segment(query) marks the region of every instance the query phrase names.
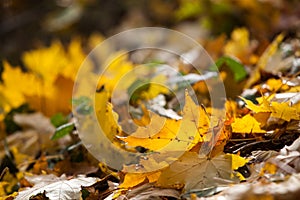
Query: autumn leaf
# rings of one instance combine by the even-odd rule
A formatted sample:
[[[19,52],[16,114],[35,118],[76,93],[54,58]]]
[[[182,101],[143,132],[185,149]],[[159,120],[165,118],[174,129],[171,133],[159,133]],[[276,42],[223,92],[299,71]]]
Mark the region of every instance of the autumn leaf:
[[[232,158],[232,170],[237,170],[238,168],[243,166],[247,163],[248,163],[249,160],[242,157],[236,154],[230,154],[230,155]]]
[[[276,102],[271,102],[271,107],[272,105],[273,110],[271,114],[271,117],[273,117],[277,118],[282,119],[289,122],[289,121],[293,119],[298,120],[300,120],[300,117],[298,111],[297,113],[297,108],[290,106],[289,102],[284,102],[280,103]]]
[[[111,94],[115,87],[124,75],[133,70],[134,65],[129,61],[128,61],[127,57],[128,55],[121,51],[114,54],[109,57],[104,65],[106,67],[98,81],[98,88],[105,87],[106,90]],[[129,87],[136,79],[136,78],[132,72],[128,74],[132,76],[130,77],[126,77],[126,81],[122,81],[122,85],[118,85],[119,89],[124,89],[129,88]]]
[[[79,177],[68,180],[63,174],[61,177],[57,177],[53,175],[40,175],[38,176],[34,176],[25,178],[31,183],[35,185],[31,188],[27,188],[26,190],[21,191],[15,199],[17,200],[21,200],[28,199],[32,196],[37,194],[46,191],[46,196],[51,199],[60,199],[65,200],[74,199],[78,199],[80,198],[80,194],[81,186],[88,186],[94,184],[98,179],[96,178],[80,176],[82,177]]]
[[[124,141],[130,146],[135,146],[138,144],[142,144],[143,147],[153,150],[176,151],[185,151],[190,149],[201,140],[200,135],[198,131],[200,118],[200,114],[198,106],[195,104],[186,91],[186,101],[185,105],[183,109],[183,116],[182,120],[177,120],[167,119],[158,115],[153,113],[152,115],[150,124],[144,127],[139,127],[136,132],[135,132],[126,138],[122,139]],[[202,114],[203,120],[207,116]]]
[[[133,10],[121,23],[121,30],[141,20],[151,24],[170,23],[178,30],[186,33],[202,44],[216,62],[219,72],[215,71],[202,52],[187,43],[177,41],[177,37],[170,37],[165,40],[151,36],[145,40],[133,37],[124,42],[120,40],[113,44],[87,54],[93,48],[105,39],[97,33],[88,38],[74,37],[69,41],[64,35],[72,31],[89,16],[83,13],[98,4],[93,1],[80,1],[75,7],[80,8],[85,17],[58,33],[64,40],[45,41],[48,45],[21,52],[11,51],[15,44],[3,48],[4,53],[8,50],[19,56],[15,61],[10,55],[0,68],[0,136],[1,140],[0,153],[2,157],[0,165],[0,199],[121,199],[164,199],[171,198],[204,199],[225,198],[286,198],[297,199],[299,191],[299,176],[294,175],[300,171],[300,149],[299,130],[300,122],[299,39],[293,31],[296,5],[284,2],[258,1],[211,1],[181,0],[177,2],[157,0],[145,6],[147,10],[154,7],[155,13],[149,17],[144,10]],[[227,97],[216,99],[209,92],[215,91],[217,75],[225,87]],[[162,47],[171,47],[175,52],[154,48],[128,50],[153,41]],[[59,10],[70,12],[71,4],[59,1]],[[269,39],[287,27],[287,39],[281,33],[269,44]],[[188,18],[188,22],[177,24],[170,19],[175,18],[180,20]],[[114,26],[113,30],[103,28],[108,34],[120,29]],[[10,7],[21,8],[18,2],[13,1]],[[51,173],[60,174],[67,172],[68,176],[55,177]],[[192,62],[182,62],[186,54]],[[175,8],[175,12],[165,12],[166,8]],[[179,91],[184,88],[189,88],[185,95]],[[245,103],[235,99],[239,94]],[[64,16],[76,21],[72,14]],[[233,27],[229,40],[225,37]],[[9,126],[13,121],[19,128]],[[214,34],[226,29],[220,36]],[[92,176],[103,177],[100,181]],[[219,100],[224,103],[214,105]],[[240,18],[242,12],[246,18]],[[71,132],[70,137],[63,137]],[[169,67],[175,69],[168,72]],[[197,105],[196,99],[202,104]],[[10,65],[19,62],[17,66]]]
[[[55,40],[50,46],[30,51],[24,53],[22,57],[24,64],[29,71],[26,73],[21,71],[20,67],[11,67],[8,62],[4,62],[3,82],[0,86],[1,90],[0,101],[6,113],[13,107],[17,107],[26,102],[34,109],[42,112],[48,116],[50,116],[58,112],[66,113],[71,111],[70,103],[74,81],[77,71],[85,57],[85,55],[81,47],[80,40],[75,39],[70,42],[69,50],[65,51],[61,43]],[[57,99],[61,100],[59,104],[53,104]]]
[[[3,84],[0,84],[1,92],[1,105],[5,112],[7,112],[12,108],[17,107],[26,102],[26,98],[25,95],[35,95],[37,94],[36,85],[38,82],[37,78],[33,75],[28,73],[23,73],[19,67],[15,67],[13,68],[9,63],[5,61],[3,64],[4,66],[4,71],[2,74]]]
[[[255,112],[256,113],[267,112],[271,113],[271,117],[282,119],[289,122],[289,121],[293,119],[298,120],[300,119],[300,117],[296,107],[291,106],[289,102],[284,102],[280,103],[275,101],[269,102],[271,101],[264,98],[266,97],[262,97],[261,102],[263,102],[259,105],[256,105],[252,102],[243,98],[242,98],[246,103],[246,107]]]
[[[240,118],[235,118],[233,123],[231,124],[232,126],[232,132],[239,133],[266,133],[266,131],[260,128],[260,123],[253,117],[249,114],[248,114]]]
[[[275,91],[275,92],[279,90],[284,91],[284,90],[288,90],[289,88],[289,87],[286,83],[285,84],[283,80],[279,79],[277,79],[271,78],[267,80],[265,84],[266,84],[269,90],[273,92]]]
[[[121,133],[121,127],[117,124],[118,120],[118,115],[113,110],[112,104],[108,102],[109,94],[107,91],[103,91],[95,94],[95,108],[98,121],[104,134],[106,134],[107,138],[111,140],[112,141],[114,141],[116,136],[120,133]]]
[[[159,186],[168,187],[177,184],[184,184],[186,190],[196,189],[208,187],[217,185],[219,181],[224,180],[228,180],[233,181],[232,176],[232,166],[235,165],[234,168],[244,165],[244,162],[233,163],[232,155],[221,154],[215,157],[211,158],[204,156],[200,156],[194,152],[186,152],[185,154],[163,171],[157,183]]]
[[[251,110],[255,112],[255,113],[266,112],[272,112],[272,110],[271,110],[269,102],[263,97],[262,96],[261,104],[259,105],[254,104],[253,102],[242,97],[239,97],[246,103],[246,107]]]
[[[151,118],[150,123],[144,127],[142,126],[138,127],[138,128],[134,133],[129,136],[125,138],[120,138],[124,141],[125,141],[128,146],[134,147],[141,144],[143,147],[152,150],[160,150],[173,140],[174,140],[179,129],[181,122],[163,117],[160,116],[154,113],[150,113]]]
[[[155,172],[143,173],[126,173],[123,181],[122,184],[119,185],[119,188],[124,188],[128,189],[138,185],[142,183],[149,182],[147,183],[152,183],[157,181],[161,173],[160,171],[153,171]]]

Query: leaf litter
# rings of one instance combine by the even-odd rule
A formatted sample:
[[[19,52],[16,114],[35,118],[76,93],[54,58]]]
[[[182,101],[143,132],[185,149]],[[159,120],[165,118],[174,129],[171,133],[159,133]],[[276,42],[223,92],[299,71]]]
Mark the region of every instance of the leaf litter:
[[[114,83],[108,75],[99,81],[100,88],[97,92],[97,111],[99,123],[110,133],[109,138],[122,148],[135,152],[146,152],[147,157],[131,165],[123,166],[123,170],[115,171],[92,157],[83,147],[78,137],[74,123],[75,119],[60,116],[52,118],[53,126],[48,118],[59,112],[66,116],[70,111],[71,86],[77,72],[70,65],[79,66],[85,56],[80,40],[74,39],[66,50],[58,40],[49,46],[24,53],[22,58],[29,71],[25,72],[11,66],[8,62],[4,61],[3,83],[1,83],[0,100],[3,111],[0,124],[2,134],[5,118],[11,109],[26,103],[38,112],[22,114],[14,113],[13,120],[19,127],[18,131],[7,135],[1,135],[3,142],[1,148],[1,182],[0,189],[1,199],[28,199],[38,197],[53,199],[168,199],[200,199],[204,197],[208,199],[253,199],[258,198],[293,199],[299,195],[300,172],[299,129],[300,131],[299,74],[295,63],[300,48],[296,47],[286,56],[283,49],[290,45],[292,39],[285,39],[283,34],[278,35],[262,55],[255,51],[255,44],[250,39],[248,29],[242,28],[233,31],[231,38],[206,42],[221,45],[223,56],[217,62],[221,76],[225,83],[226,91],[231,88],[226,79],[237,86],[235,92],[240,98],[226,101],[226,116],[217,116],[218,110],[210,107],[209,101],[203,100],[201,105],[197,105],[186,92],[183,109],[176,107],[176,98],[165,89],[151,84],[138,92],[142,98],[132,100],[131,109],[137,111],[134,120],[141,125],[130,136],[122,131],[122,110],[115,111],[110,101],[111,93]],[[210,74],[199,75],[189,71],[183,76],[190,80],[199,98],[205,96],[208,90],[203,81],[210,78]],[[121,57],[110,70],[117,80],[122,73],[116,69],[121,66],[125,72],[134,69],[134,63],[130,62],[127,57]],[[214,143],[210,153],[206,155],[199,154],[200,149],[208,146],[212,135],[218,135],[218,140]],[[43,86],[43,90],[26,90],[35,84]],[[160,165],[165,167],[152,173],[146,170]],[[131,87],[139,77],[134,77],[124,87]],[[89,114],[91,110],[87,103],[80,109]],[[154,108],[151,103],[158,95],[162,96]],[[177,151],[184,152],[180,157],[171,157]],[[14,82],[27,83],[15,89]],[[156,153],[161,149],[168,150],[170,154]],[[180,82],[174,77],[172,84],[179,86]],[[136,173],[129,172],[128,168],[135,169]],[[43,63],[44,67],[40,67],[37,63]],[[63,103],[54,103],[61,99]],[[139,108],[139,104],[146,105]],[[54,61],[56,67],[52,68]],[[120,124],[114,122],[119,120]]]

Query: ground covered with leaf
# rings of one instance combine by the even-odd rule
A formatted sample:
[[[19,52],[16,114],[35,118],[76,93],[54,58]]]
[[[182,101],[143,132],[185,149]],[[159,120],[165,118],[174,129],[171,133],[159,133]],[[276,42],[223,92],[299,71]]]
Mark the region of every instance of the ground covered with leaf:
[[[112,100],[113,92],[122,76],[139,67],[138,59],[148,60],[149,55],[156,53],[151,51],[139,54],[118,52],[110,56],[111,65],[100,79],[90,71],[83,71],[87,81],[74,89],[79,93],[85,90],[89,84],[98,84],[95,94],[95,107],[91,107],[91,100],[84,97],[71,99],[77,72],[90,51],[106,38],[103,34],[97,33],[73,37],[67,42],[54,38],[50,43],[17,53],[19,66],[12,63],[10,55],[2,60],[2,69],[0,88],[0,128],[1,134],[0,199],[106,199],[132,200],[146,199],[298,199],[300,192],[300,41],[299,19],[297,13],[287,14],[293,7],[288,3],[284,10],[281,3],[274,5],[274,13],[269,10],[270,3],[238,1],[237,5],[230,1],[203,1],[203,2],[183,0],[174,4],[159,0],[150,5],[154,14],[141,17],[141,5],[136,2],[137,9],[130,10],[122,24],[117,25],[116,31],[129,28],[134,24],[152,25],[160,23],[190,34],[212,57],[226,91],[226,99],[217,107],[212,105],[210,92],[215,87],[206,83],[215,78],[208,73],[200,74],[178,57],[170,57],[164,62],[157,60],[139,72],[147,77],[146,81],[139,76],[134,74],[121,85],[125,93],[116,98],[118,106],[114,106]],[[75,112],[88,115],[95,111],[99,123],[111,143],[117,147],[132,153],[144,153],[134,162],[123,163],[126,157],[120,159],[117,170],[95,158],[82,143]],[[68,9],[83,13],[86,7],[93,3],[83,1]],[[173,65],[180,74],[164,74],[167,65]],[[194,57],[195,61],[202,56],[190,48],[184,55]],[[194,97],[187,91],[182,80],[187,81],[195,93]],[[228,22],[227,26],[212,27],[214,21],[220,23],[223,19]],[[116,156],[103,145],[99,150],[112,157]],[[237,23],[237,16],[246,9],[248,14]],[[93,144],[102,144],[101,138],[95,137]],[[129,95],[129,109],[123,104]],[[237,8],[233,15],[230,11],[233,7]],[[176,10],[168,13],[167,8],[173,8]],[[163,86],[167,84],[172,84],[172,89]],[[270,18],[269,24],[263,22],[266,18]],[[49,27],[60,28],[50,23]],[[58,15],[65,19],[69,15]],[[49,20],[55,20],[59,16],[55,16]],[[75,109],[72,114],[72,103]]]

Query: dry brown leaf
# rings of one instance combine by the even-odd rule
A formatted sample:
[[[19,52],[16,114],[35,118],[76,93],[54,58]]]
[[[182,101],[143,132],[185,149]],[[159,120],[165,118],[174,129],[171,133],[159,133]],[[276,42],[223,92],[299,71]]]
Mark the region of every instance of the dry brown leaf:
[[[173,163],[163,171],[157,183],[160,186],[166,187],[170,187],[177,184],[184,184],[186,190],[194,189],[198,189],[217,185],[221,183],[232,183],[235,181],[232,177],[232,159],[231,155],[221,154],[213,158],[209,158],[205,156],[200,156],[194,152],[186,152],[183,156]]]

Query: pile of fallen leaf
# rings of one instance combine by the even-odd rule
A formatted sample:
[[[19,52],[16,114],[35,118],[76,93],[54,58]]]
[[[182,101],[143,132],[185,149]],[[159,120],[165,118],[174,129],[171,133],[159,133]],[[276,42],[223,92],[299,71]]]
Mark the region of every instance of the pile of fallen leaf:
[[[146,153],[147,157],[141,158],[134,163],[127,163],[117,171],[98,161],[90,155],[80,141],[76,127],[76,119],[71,114],[72,89],[77,71],[89,51],[102,40],[101,36],[93,35],[86,41],[89,45],[83,48],[82,41],[78,38],[73,39],[66,49],[60,42],[55,41],[48,47],[44,47],[23,53],[22,59],[26,72],[5,61],[0,93],[0,127],[2,143],[1,148],[1,176],[0,191],[1,199],[170,199],[296,199],[300,194],[300,41],[298,37],[291,38],[280,34],[267,45],[251,38],[247,29],[240,28],[233,31],[230,38],[222,35],[217,38],[204,41],[204,47],[215,60],[226,89],[227,98],[224,104],[225,111],[212,108],[208,96],[209,89],[202,76],[183,68],[178,70],[185,76],[193,79],[191,84],[202,104],[198,106],[187,92],[180,97],[176,97],[163,87],[150,84],[133,93],[130,101],[134,114],[134,123],[140,126],[129,135],[123,131],[123,126],[130,126],[131,122],[124,120],[124,111],[120,110],[115,111],[110,100],[113,88],[122,75],[136,66],[127,56],[112,55],[113,63],[108,72],[109,76],[102,76],[98,83],[99,87],[95,93],[97,118],[113,144],[131,152]],[[186,99],[182,109],[173,110],[176,98]],[[164,84],[168,78],[162,74],[156,74],[150,78]],[[166,154],[156,153],[166,147],[169,152],[183,152],[179,158],[172,157],[172,153]],[[128,90],[140,81],[137,76],[126,82]],[[74,105],[85,105],[89,99],[72,99]],[[86,106],[82,112],[91,113],[90,107]],[[211,137],[218,138],[211,145]],[[114,122],[119,116],[119,123]],[[209,153],[200,154],[201,150]],[[86,76],[94,77],[93,73]],[[159,169],[154,171],[150,168]]]

